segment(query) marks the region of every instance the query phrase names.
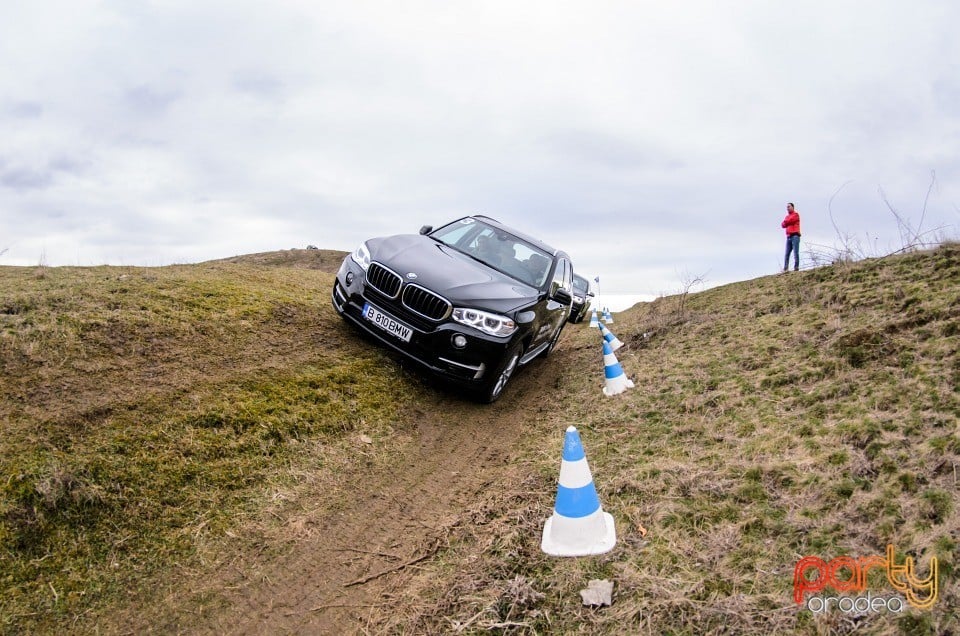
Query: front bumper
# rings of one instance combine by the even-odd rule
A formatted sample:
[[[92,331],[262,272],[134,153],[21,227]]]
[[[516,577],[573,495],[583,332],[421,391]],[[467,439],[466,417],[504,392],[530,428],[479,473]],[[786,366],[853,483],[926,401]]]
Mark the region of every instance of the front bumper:
[[[491,336],[450,320],[437,322],[426,319],[408,310],[401,304],[384,296],[366,284],[364,272],[348,255],[338,271],[331,293],[332,305],[341,316],[383,345],[440,376],[466,386],[475,386],[482,383],[504,357],[510,345],[521,334],[515,333],[509,338]],[[363,307],[367,302],[413,330],[408,342],[380,328],[363,316]],[[461,348],[454,344],[454,339],[459,334],[465,342]]]
[[[570,322],[580,322],[588,312],[590,304],[576,297],[575,296],[571,307]]]

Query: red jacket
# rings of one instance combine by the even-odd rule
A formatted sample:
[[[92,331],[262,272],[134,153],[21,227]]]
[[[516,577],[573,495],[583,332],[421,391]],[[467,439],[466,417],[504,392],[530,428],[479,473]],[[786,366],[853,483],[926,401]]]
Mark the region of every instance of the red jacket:
[[[793,234],[800,234],[800,217],[796,210],[787,214],[781,225],[785,229],[787,237]]]

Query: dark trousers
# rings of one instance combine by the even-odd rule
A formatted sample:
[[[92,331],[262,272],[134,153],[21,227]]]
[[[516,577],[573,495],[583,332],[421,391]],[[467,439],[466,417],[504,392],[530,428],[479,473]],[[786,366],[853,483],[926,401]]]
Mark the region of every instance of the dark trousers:
[[[791,252],[793,252],[794,258],[794,270],[799,270],[799,254],[800,234],[792,234],[786,238],[786,247],[784,263],[784,270],[785,272],[788,268]]]

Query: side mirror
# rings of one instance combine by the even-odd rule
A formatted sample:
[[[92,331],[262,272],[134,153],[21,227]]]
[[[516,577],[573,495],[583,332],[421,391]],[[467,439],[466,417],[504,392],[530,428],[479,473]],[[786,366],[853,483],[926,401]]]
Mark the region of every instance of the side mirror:
[[[572,302],[572,295],[566,290],[562,288],[558,287],[552,295],[553,300],[565,305],[570,305]]]
[[[433,230],[433,227],[429,225],[425,225],[420,228],[419,232],[420,233],[418,234],[425,235],[429,233]]]
[[[591,291],[588,291],[587,296],[589,296],[591,298],[595,297],[595,293]]]

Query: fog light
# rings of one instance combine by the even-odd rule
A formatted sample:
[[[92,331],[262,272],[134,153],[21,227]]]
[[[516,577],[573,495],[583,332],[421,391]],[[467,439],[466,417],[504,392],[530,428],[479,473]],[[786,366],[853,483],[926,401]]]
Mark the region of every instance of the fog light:
[[[348,286],[352,285],[353,280],[354,276],[352,272],[347,272],[345,277],[345,281]]]
[[[457,349],[463,349],[467,344],[467,339],[463,334],[457,334],[452,337],[452,345]]]

